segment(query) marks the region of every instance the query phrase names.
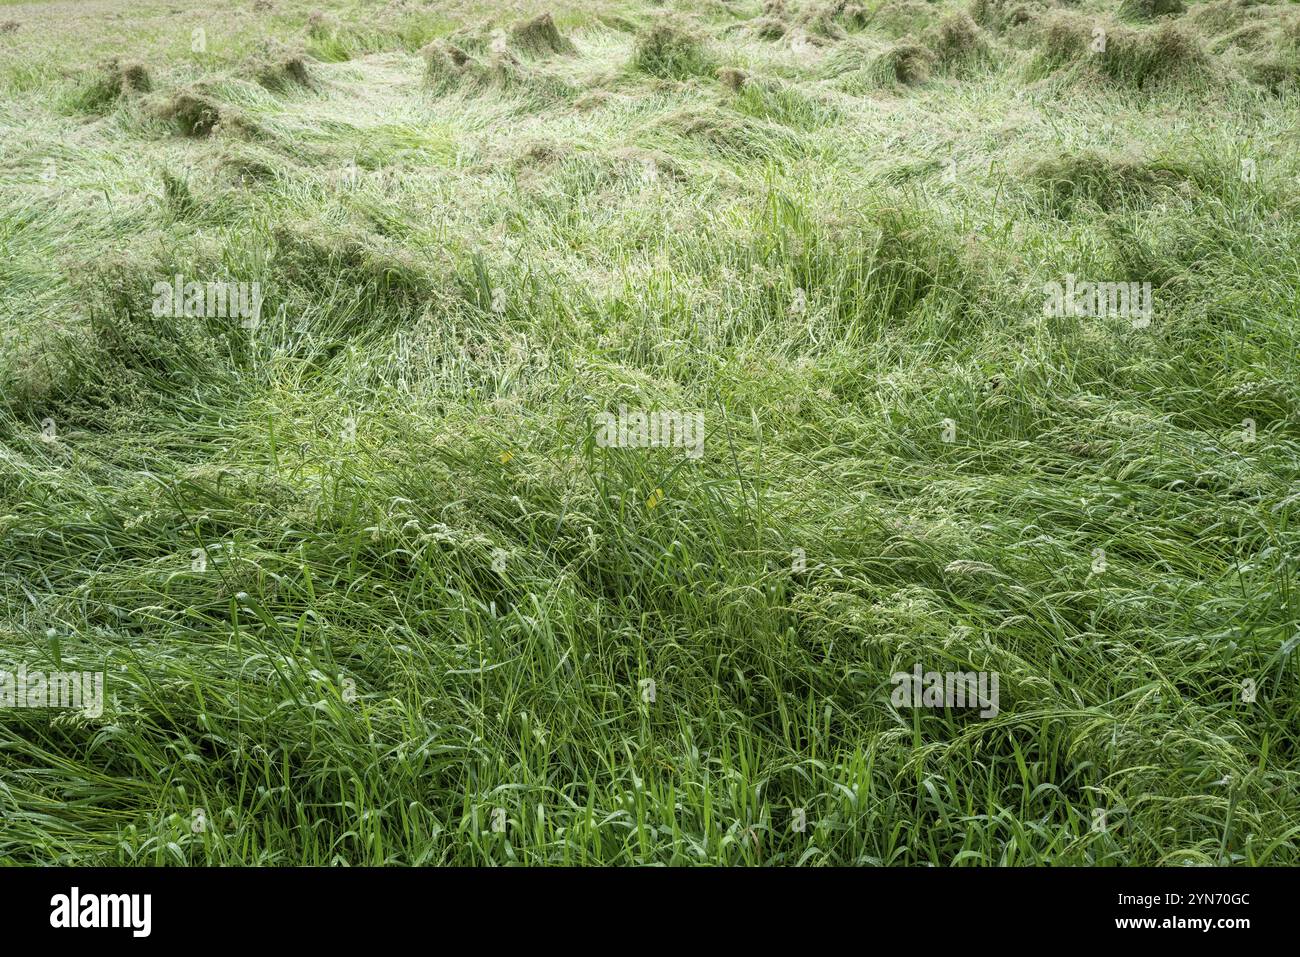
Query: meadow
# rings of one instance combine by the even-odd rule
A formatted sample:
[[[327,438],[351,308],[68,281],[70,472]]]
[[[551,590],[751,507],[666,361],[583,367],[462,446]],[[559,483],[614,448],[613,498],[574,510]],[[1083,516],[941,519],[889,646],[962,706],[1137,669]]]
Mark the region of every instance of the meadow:
[[[1300,863],[1296,573],[1300,483],[1300,4],[1262,0],[393,0],[60,0],[0,4],[0,671],[103,673],[103,710],[0,707],[0,863],[12,865],[1292,865]],[[993,708],[928,696],[927,674],[992,676]]]

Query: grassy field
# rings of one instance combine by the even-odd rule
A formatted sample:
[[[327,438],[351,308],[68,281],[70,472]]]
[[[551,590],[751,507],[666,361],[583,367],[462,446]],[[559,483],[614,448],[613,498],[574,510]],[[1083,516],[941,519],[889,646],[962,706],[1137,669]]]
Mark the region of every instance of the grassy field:
[[[438,2],[110,0],[2,2],[0,40],[0,669],[104,673],[103,710],[0,709],[0,861],[11,864],[1279,865],[1300,863],[1297,556],[1300,534],[1300,5],[1243,0],[878,0]],[[922,671],[996,674],[996,708],[900,706],[892,675]],[[702,425],[698,442],[621,448],[600,425],[623,411]],[[1149,284],[1150,312],[1072,298],[1053,311],[1051,290],[1087,283]],[[252,318],[184,290],[245,283],[259,304]]]

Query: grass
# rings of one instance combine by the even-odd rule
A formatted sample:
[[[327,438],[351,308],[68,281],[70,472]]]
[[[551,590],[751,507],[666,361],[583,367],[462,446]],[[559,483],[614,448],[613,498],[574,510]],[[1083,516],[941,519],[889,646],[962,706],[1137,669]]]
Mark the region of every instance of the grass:
[[[105,713],[0,710],[0,861],[11,864],[1293,865],[1300,862],[1296,576],[1300,467],[1300,173],[1294,4],[1074,3],[595,2],[222,4],[140,2],[5,4],[0,67],[0,669],[105,671]],[[926,667],[1000,675],[998,713],[894,707],[890,677]],[[1043,285],[1066,278],[1152,284],[1156,310],[1148,328],[1119,317],[1045,317]],[[597,445],[595,416],[620,407],[701,413],[705,451]],[[153,315],[154,284],[174,278],[261,284],[260,321]]]

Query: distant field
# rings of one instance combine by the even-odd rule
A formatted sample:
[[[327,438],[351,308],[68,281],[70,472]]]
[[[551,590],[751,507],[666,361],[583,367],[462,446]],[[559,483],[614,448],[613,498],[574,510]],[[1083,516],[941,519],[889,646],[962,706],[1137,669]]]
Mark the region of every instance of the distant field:
[[[0,2],[0,862],[82,864],[1296,865],[1300,824],[1297,565],[1300,533],[1300,4],[1241,0],[977,0],[420,3]]]

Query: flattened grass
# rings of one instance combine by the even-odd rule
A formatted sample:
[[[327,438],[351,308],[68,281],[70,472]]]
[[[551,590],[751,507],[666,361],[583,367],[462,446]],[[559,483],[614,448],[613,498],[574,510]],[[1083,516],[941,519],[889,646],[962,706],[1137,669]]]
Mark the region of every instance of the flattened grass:
[[[70,19],[78,45],[26,26],[0,39],[0,123],[6,130],[0,256],[0,666],[106,672],[104,718],[18,709],[0,712],[0,857],[19,864],[1295,864],[1300,812],[1295,597],[1300,401],[1296,370],[1298,193],[1288,18],[1194,2],[1184,14],[1118,22],[1118,3],[948,3],[526,4],[509,10],[332,4],[318,16],[298,0],[206,17],[207,51],[192,50],[191,22],[144,0],[117,21]],[[999,673],[998,715],[893,707],[891,674],[924,668]],[[598,446],[595,415],[620,408],[702,413],[705,453]],[[1148,328],[1119,317],[1044,316],[1043,287],[1069,275],[1088,282],[1152,282],[1156,309]],[[260,282],[259,320],[154,314],[156,282]],[[1277,81],[1252,79],[1248,65],[1277,60]],[[1249,41],[1221,42],[1250,21],[1268,24]],[[1089,52],[1098,22],[1110,30],[1107,56]],[[90,78],[112,81],[76,106]]]

